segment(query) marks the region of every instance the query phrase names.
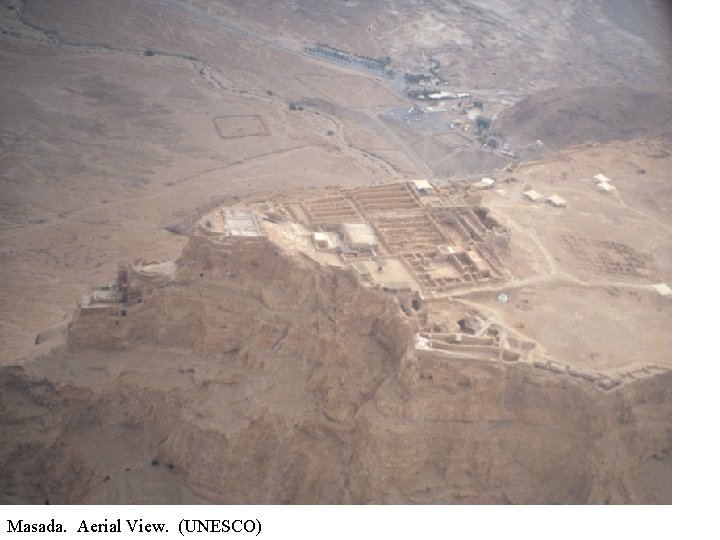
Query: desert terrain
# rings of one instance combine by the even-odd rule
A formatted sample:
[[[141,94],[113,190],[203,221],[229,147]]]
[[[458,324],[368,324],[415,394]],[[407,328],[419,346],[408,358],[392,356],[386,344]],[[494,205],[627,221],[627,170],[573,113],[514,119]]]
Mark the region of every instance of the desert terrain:
[[[440,503],[597,504],[671,503],[672,499],[672,191],[670,15],[668,3],[597,0],[550,9],[545,2],[447,2],[209,1],[3,0],[0,4],[0,469],[0,502],[7,504],[253,503],[350,504]]]

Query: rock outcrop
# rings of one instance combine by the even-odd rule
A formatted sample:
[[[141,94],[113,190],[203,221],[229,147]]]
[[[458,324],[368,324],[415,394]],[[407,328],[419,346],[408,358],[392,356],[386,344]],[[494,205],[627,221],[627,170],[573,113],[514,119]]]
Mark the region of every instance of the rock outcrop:
[[[291,256],[263,238],[223,243],[199,234],[192,238],[178,263],[177,277],[154,286],[122,316],[78,313],[71,326],[68,347],[20,368],[0,370],[0,408],[2,412],[0,465],[3,502],[54,503],[212,502],[235,503],[670,503],[671,455],[671,374],[654,375],[605,393],[587,382],[520,364],[452,358],[412,348],[418,322],[391,295],[360,286],[351,271],[321,266],[300,256]]]

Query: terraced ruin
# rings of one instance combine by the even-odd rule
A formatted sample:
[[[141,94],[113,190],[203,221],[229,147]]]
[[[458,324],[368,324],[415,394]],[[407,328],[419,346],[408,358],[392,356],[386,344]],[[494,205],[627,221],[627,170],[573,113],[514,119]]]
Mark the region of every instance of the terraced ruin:
[[[246,251],[279,250],[289,257],[304,257],[323,267],[351,272],[358,287],[381,291],[393,298],[417,328],[413,343],[397,343],[396,348],[414,348],[413,355],[523,364],[548,373],[570,377],[604,391],[647,377],[668,373],[670,369],[658,364],[635,365],[619,370],[598,370],[556,359],[536,341],[529,338],[471,298],[473,293],[500,288],[514,278],[511,265],[503,261],[512,247],[513,231],[482,204],[482,183],[458,183],[439,189],[424,180],[335,191],[317,199],[304,193],[291,201],[267,201],[249,204],[241,203],[212,211],[200,220],[192,242],[226,255],[227,264],[211,265],[211,272],[205,271],[208,261],[193,261],[200,269],[195,276],[204,279],[216,277],[242,280],[242,273],[233,257]],[[94,290],[82,303],[70,330],[70,343],[92,346],[104,341],[109,348],[117,348],[138,332],[133,320],[143,321],[155,305],[149,300],[156,289],[162,290],[179,279],[175,262],[149,265],[121,266],[115,284]],[[649,277],[636,271],[646,263],[632,248],[613,242],[582,242],[571,236],[560,236],[561,244],[586,268],[614,277]],[[604,251],[594,258],[578,247],[585,245],[611,251],[623,260],[614,263]],[[508,294],[499,293],[497,304],[508,303]],[[181,263],[181,276],[194,273]]]

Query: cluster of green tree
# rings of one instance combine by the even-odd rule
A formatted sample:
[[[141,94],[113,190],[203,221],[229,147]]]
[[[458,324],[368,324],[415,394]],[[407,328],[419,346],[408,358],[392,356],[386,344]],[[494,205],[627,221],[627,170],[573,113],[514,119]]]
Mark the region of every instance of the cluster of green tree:
[[[417,84],[421,82],[427,82],[431,80],[432,76],[427,74],[420,74],[404,73],[404,79],[406,83]]]
[[[423,88],[421,89],[410,89],[406,92],[409,97],[416,99],[432,99],[427,96],[438,91],[434,88]]]
[[[385,72],[387,67],[391,62],[391,58],[388,56],[377,58],[356,54],[341,50],[326,44],[319,44],[314,47],[306,47],[305,51],[311,54],[318,55],[342,62],[359,65],[363,67],[374,71]]]

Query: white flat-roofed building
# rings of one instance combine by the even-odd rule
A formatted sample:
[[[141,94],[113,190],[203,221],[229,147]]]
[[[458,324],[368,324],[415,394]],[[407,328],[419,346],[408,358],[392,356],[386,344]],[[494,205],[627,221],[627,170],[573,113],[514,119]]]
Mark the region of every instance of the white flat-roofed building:
[[[447,245],[438,245],[437,248],[438,257],[442,260],[446,260],[452,255],[456,254],[461,250],[459,250],[453,246]]]
[[[432,192],[434,188],[433,187],[428,180],[424,179],[420,179],[418,180],[414,180],[411,182],[413,186],[418,193],[422,195],[426,195]]]
[[[313,241],[318,249],[326,249],[330,248],[330,239],[328,234],[324,232],[313,232]]]
[[[533,202],[536,202],[542,199],[543,196],[538,192],[532,189],[523,192],[523,196],[529,200]]]
[[[472,184],[476,189],[480,189],[482,190],[489,189],[495,184],[495,180],[491,178],[486,177],[484,178],[483,178],[479,181]]]
[[[608,183],[611,181],[608,177],[601,173],[600,173],[593,176],[593,181],[596,183]]]
[[[668,296],[672,294],[672,291],[670,287],[669,287],[664,283],[658,283],[660,284],[653,285],[653,289],[657,292],[662,296]]]
[[[557,195],[554,195],[546,198],[546,202],[555,207],[560,207],[558,208],[566,207],[566,200],[562,198]]]

